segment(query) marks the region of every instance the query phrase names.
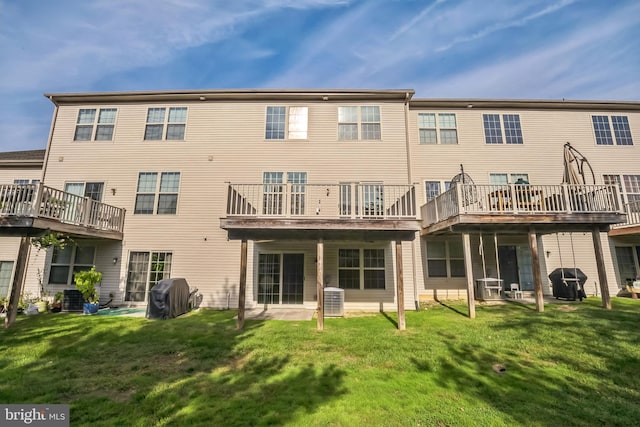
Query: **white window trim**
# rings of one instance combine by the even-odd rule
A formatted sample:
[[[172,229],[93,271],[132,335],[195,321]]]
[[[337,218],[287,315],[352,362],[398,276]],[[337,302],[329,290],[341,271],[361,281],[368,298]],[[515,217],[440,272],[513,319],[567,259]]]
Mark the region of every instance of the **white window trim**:
[[[423,112],[418,113],[417,121],[418,129],[418,141],[419,145],[435,145],[454,146],[459,145],[460,140],[460,136],[458,126],[458,118],[456,113],[450,112]],[[423,129],[432,129],[436,131],[436,143],[426,143],[421,142],[420,137],[420,131]],[[420,127],[420,115],[428,115],[432,113],[435,117],[435,127]],[[454,130],[456,133],[456,143],[443,143],[441,133],[442,130]],[[440,115],[453,115],[455,119],[456,125],[455,127],[440,127]]]
[[[514,184],[512,177],[514,175],[526,175],[528,179],[527,180],[530,184],[531,182],[531,176],[532,175],[527,172],[516,172],[512,171],[504,172],[506,171],[502,171],[498,172],[489,172],[488,177],[488,181],[489,185],[505,185]],[[491,183],[491,176],[494,175],[507,175],[507,183],[505,184],[495,184]]]
[[[336,249],[336,287],[342,289],[346,292],[351,291],[364,291],[368,292],[375,291],[384,291],[388,289],[389,281],[387,277],[387,263],[390,255],[385,246],[363,246],[339,245]],[[378,271],[383,270],[385,275],[385,288],[365,288],[364,271],[365,271],[364,262],[364,250],[382,250],[384,254],[384,268],[365,268],[368,270],[376,270]],[[340,268],[340,258],[339,251],[342,250],[359,250],[359,289],[351,288],[340,288],[340,269],[349,270],[355,270],[355,268]]]
[[[341,143],[358,142],[381,142],[384,140],[383,135],[383,118],[382,109],[379,104],[347,104],[343,105],[338,105],[336,111],[337,115],[336,119],[337,125],[337,129],[336,140]],[[340,124],[351,124],[354,122],[339,122],[339,107],[357,107],[357,122],[354,123],[357,125],[358,139],[340,139]],[[380,128],[380,139],[363,139],[362,124],[372,124],[377,123]],[[362,122],[362,107],[378,107],[379,121],[377,122]]]
[[[180,105],[178,106],[175,105],[171,106],[158,106],[148,107],[145,111],[145,123],[142,136],[142,140],[146,143],[155,142],[175,142],[182,143],[187,141],[188,133],[187,135],[188,127],[187,125],[189,117],[189,107]],[[168,127],[169,124],[184,124],[184,134],[182,139],[167,139]],[[148,125],[159,125],[163,124],[162,137],[159,139],[146,139],[146,130]],[[164,119],[162,123],[148,122],[148,113],[150,109],[154,109],[157,108],[165,108]],[[187,109],[186,110],[185,122],[169,122],[170,109],[176,109],[183,108]]]
[[[119,110],[117,107],[109,106],[95,106],[97,107],[82,108],[78,108],[76,112],[76,117],[73,129],[72,141],[75,143],[86,143],[90,142],[105,143],[112,143],[115,141],[116,137],[117,124],[119,115]],[[91,137],[89,140],[76,140],[77,126],[88,126],[88,123],[78,123],[79,114],[81,110],[95,110],[94,121],[93,119]],[[113,126],[113,132],[110,140],[96,140],[98,125],[108,125]],[[101,110],[115,110],[115,117],[113,123],[103,124],[98,123]]]
[[[434,239],[425,241],[425,250],[426,268],[427,278],[432,279],[464,279],[466,276],[466,265],[464,266],[465,270],[465,275],[461,276],[452,276],[451,271],[451,261],[454,260],[458,261],[462,260],[464,263],[464,257],[460,258],[454,257],[451,256],[450,242],[451,238],[445,239]],[[429,260],[445,260],[446,276],[431,276],[429,270]],[[445,243],[445,258],[429,258],[428,253],[428,247],[429,243],[437,243]]]
[[[137,175],[134,202],[132,214],[134,215],[153,216],[158,216],[162,217],[167,216],[176,216],[179,214],[180,196],[183,178],[183,172],[176,170],[167,170],[165,171],[142,171],[137,173]],[[153,213],[136,213],[137,196],[140,194],[152,194],[149,192],[139,192],[138,187],[141,173],[156,173],[157,175],[154,193],[154,204]],[[173,214],[157,214],[158,209],[159,195],[163,194],[177,194],[176,203],[176,212]],[[160,188],[162,176],[163,173],[176,173],[180,175],[177,191],[175,193],[171,192],[160,192]]]
[[[422,183],[422,188],[425,202],[429,201],[428,200],[428,197],[426,193],[426,183],[429,182],[438,182],[440,186],[440,191],[438,195],[438,196],[449,190],[451,185],[451,180],[449,179],[424,179]],[[449,184],[449,188],[447,188],[447,183]]]
[[[55,249],[52,249],[48,254],[49,266],[47,270],[47,276],[45,281],[43,277],[43,283],[46,282],[46,286],[73,286],[74,284],[73,270],[76,265],[75,261],[76,251],[78,247],[77,243],[69,246],[72,247],[72,250],[69,263],[53,263],[53,254]],[[69,270],[66,284],[58,283],[50,283],[51,275],[51,269],[55,266],[68,266]],[[86,266],[90,268],[95,265],[97,254],[97,247],[94,245],[88,244],[90,245],[79,245],[82,247],[92,247],[94,251],[93,259],[91,264],[76,264],[82,266]]]
[[[525,145],[526,138],[522,123],[522,118],[520,113],[510,113],[488,112],[483,112],[481,116],[482,128],[482,132],[485,146],[521,146]],[[501,143],[487,143],[486,139],[484,121],[484,115],[498,115],[499,119],[502,141]],[[520,129],[522,136],[522,143],[507,143],[507,137],[504,116],[506,115],[514,115],[519,117]]]
[[[594,145],[598,147],[634,147],[635,143],[633,139],[633,132],[632,135],[632,144],[620,144],[617,139],[613,125],[613,116],[620,117],[626,117],[629,124],[630,131],[631,129],[631,123],[627,114],[600,114],[594,113],[589,116],[590,120],[591,131],[593,136]],[[608,118],[609,130],[611,134],[613,144],[598,144],[596,133],[593,121],[593,118],[597,116],[604,116]]]
[[[265,106],[264,124],[264,128],[263,137],[265,142],[290,141],[303,141],[301,142],[309,141],[309,105],[288,105],[274,104]],[[266,138],[266,129],[268,117],[268,107],[284,107],[285,109],[284,138]],[[306,138],[294,138],[290,137],[291,131],[290,127],[291,123],[290,117],[291,115],[291,108],[304,108],[307,110],[305,128]]]
[[[148,297],[150,289],[149,287],[151,278],[151,264],[153,261],[153,254],[158,253],[171,254],[171,266],[168,278],[171,278],[173,267],[175,263],[175,251],[169,249],[163,250],[156,250],[132,249],[128,251],[126,262],[126,270],[124,284],[124,292],[122,295],[123,301],[132,303],[133,304],[148,304]],[[131,259],[131,253],[145,253],[149,254],[149,261],[147,267],[147,272],[145,294],[143,301],[127,300],[127,286],[129,270],[129,266]]]

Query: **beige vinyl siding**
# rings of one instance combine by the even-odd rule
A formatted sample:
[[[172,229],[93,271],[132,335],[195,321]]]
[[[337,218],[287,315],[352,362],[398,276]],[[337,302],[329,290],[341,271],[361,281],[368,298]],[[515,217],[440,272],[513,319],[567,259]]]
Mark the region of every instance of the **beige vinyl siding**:
[[[105,182],[103,202],[127,209],[124,235],[117,278],[104,277],[105,281],[117,280],[117,289],[123,294],[125,288],[128,256],[131,251],[148,251],[161,250],[173,252],[171,277],[185,277],[192,288],[198,288],[202,294],[204,306],[226,306],[228,293],[231,307],[237,306],[237,291],[240,269],[240,242],[227,241],[227,233],[220,228],[220,219],[226,215],[227,182],[261,184],[264,171],[307,172],[307,183],[328,183],[370,181],[398,184],[407,184],[404,112],[403,103],[339,103],[225,102],[194,102],[158,104],[108,104],[119,109],[113,142],[73,142],[78,110],[82,108],[100,108],[106,105],[60,106],[51,146],[46,178],[47,185],[62,188],[68,181],[96,181]],[[180,188],[176,215],[133,215],[139,172],[180,172]],[[339,105],[380,105],[382,141],[338,141],[337,111]],[[269,105],[305,106],[309,107],[308,140],[264,140],[266,109]],[[147,108],[160,107],[188,106],[188,118],[184,141],[143,141]],[[248,300],[252,298],[253,272],[248,270]],[[409,264],[405,270],[405,280],[411,269]],[[410,260],[410,252],[403,258]]]
[[[425,203],[424,180],[449,180],[460,172],[460,163],[476,184],[488,184],[490,173],[528,173],[530,184],[561,184],[563,173],[563,146],[568,141],[586,157],[594,170],[596,183],[602,184],[602,174],[639,174],[638,163],[640,144],[640,112],[623,112],[500,109],[496,110],[467,108],[463,109],[410,109],[409,114],[409,134],[413,182],[419,182],[418,199],[420,204]],[[438,145],[420,144],[417,119],[419,113],[456,113],[458,145]],[[519,114],[523,137],[523,144],[485,144],[482,114]],[[592,121],[592,115],[628,116],[634,146],[606,146],[596,145]],[[589,276],[584,290],[589,294],[600,294],[598,274],[595,265],[595,257],[591,233],[573,233],[577,264]],[[555,235],[539,237],[539,249],[545,294],[552,294],[547,274],[560,266]],[[429,279],[424,272],[419,276],[424,282],[418,288],[422,298],[431,298],[436,290],[438,295],[456,293],[455,288],[466,289],[466,280],[451,279],[443,280]],[[614,266],[615,254],[610,246],[608,237],[603,233],[601,237],[610,294],[616,295],[619,287],[617,275]],[[477,250],[478,235],[472,235],[473,279],[482,277],[482,264]],[[573,266],[568,234],[560,237],[564,267]],[[424,270],[425,248],[424,243],[418,245],[420,266]],[[485,247],[493,254],[491,236],[485,236]],[[523,244],[528,244],[527,235],[519,236]],[[496,257],[485,251],[485,258]],[[550,250],[550,256],[546,257],[546,250]]]

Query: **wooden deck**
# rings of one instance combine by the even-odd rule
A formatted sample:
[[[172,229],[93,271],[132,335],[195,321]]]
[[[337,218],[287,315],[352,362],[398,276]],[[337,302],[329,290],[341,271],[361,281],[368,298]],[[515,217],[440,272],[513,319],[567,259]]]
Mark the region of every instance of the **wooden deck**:
[[[549,186],[519,185],[488,185],[458,184],[421,207],[423,235],[453,232],[474,232],[490,229],[505,233],[526,233],[533,225],[538,233],[551,233],[561,231],[591,231],[597,226],[603,231],[607,231],[611,225],[624,222],[626,217],[622,209],[616,187],[601,185],[553,185]]]
[[[640,235],[640,200],[624,204],[624,211],[626,214],[626,218],[624,222],[612,226],[609,232],[609,236],[627,236]]]
[[[355,184],[288,184],[228,184],[227,216],[221,219],[221,228],[227,230],[229,239],[249,240],[264,239],[289,239],[404,240],[413,240],[421,227],[417,217],[415,185]]]
[[[19,185],[9,184],[0,186],[0,235],[11,236],[34,236],[49,231],[61,232],[72,236],[101,238],[118,240],[122,240],[125,214],[125,209],[116,207],[60,190],[41,184],[29,184]]]

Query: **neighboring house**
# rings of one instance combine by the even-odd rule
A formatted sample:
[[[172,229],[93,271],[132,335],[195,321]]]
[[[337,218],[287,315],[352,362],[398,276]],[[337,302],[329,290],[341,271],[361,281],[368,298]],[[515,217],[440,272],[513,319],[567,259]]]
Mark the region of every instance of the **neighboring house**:
[[[31,150],[27,151],[0,152],[0,189],[3,184],[31,185],[40,182],[42,173],[42,169],[44,162],[45,150]],[[0,298],[7,298],[13,274],[20,238],[16,237],[0,237]],[[3,203],[0,207],[0,214],[6,211],[7,207]]]
[[[346,308],[389,309],[414,308],[420,299],[464,297],[477,278],[501,276],[504,290],[514,281],[532,295],[551,294],[547,274],[559,266],[580,268],[588,275],[587,291],[616,293],[629,277],[637,275],[640,240],[636,202],[640,197],[639,147],[640,102],[619,102],[412,99],[412,90],[313,90],[222,90],[62,94],[47,95],[56,106],[43,181],[48,187],[61,190],[80,199],[127,210],[123,213],[94,215],[85,207],[83,218],[117,219],[119,235],[76,236],[77,246],[49,253],[42,262],[43,278],[53,292],[72,286],[72,272],[94,264],[103,274],[101,299],[112,297],[117,304],[145,305],[149,289],[163,277],[183,277],[202,293],[204,307],[237,307],[242,261],[246,256],[246,306],[317,307],[318,289],[326,285],[344,288]],[[568,142],[583,153],[595,171],[595,187],[562,187],[564,143]],[[459,185],[446,192],[462,165],[476,185]],[[26,278],[26,289],[37,288],[37,276],[31,268]],[[591,193],[587,202],[573,196]]]

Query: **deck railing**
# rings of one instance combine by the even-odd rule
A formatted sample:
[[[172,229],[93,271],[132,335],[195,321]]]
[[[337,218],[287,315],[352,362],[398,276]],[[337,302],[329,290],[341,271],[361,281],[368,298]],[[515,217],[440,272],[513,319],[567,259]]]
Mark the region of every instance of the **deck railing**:
[[[101,230],[117,231],[123,232],[125,210],[86,197],[80,196],[41,184],[6,184],[0,186],[0,217],[7,216],[40,217],[59,221],[63,223],[84,226]]]
[[[491,185],[459,184],[452,186],[449,190],[426,203],[421,209],[422,217],[425,224],[431,225],[459,214],[493,214],[497,215],[512,214],[597,213],[621,213],[621,208],[617,188],[613,185],[533,185],[525,184]]]
[[[616,224],[611,227],[615,228],[619,228],[623,227],[636,225],[640,225],[640,200],[636,201],[630,202],[624,205],[624,211],[626,214],[626,220],[624,223]]]
[[[416,197],[414,185],[396,185],[349,183],[344,184],[270,183],[268,184],[228,184],[227,216],[236,216],[290,218],[336,218],[369,219],[416,218]]]

